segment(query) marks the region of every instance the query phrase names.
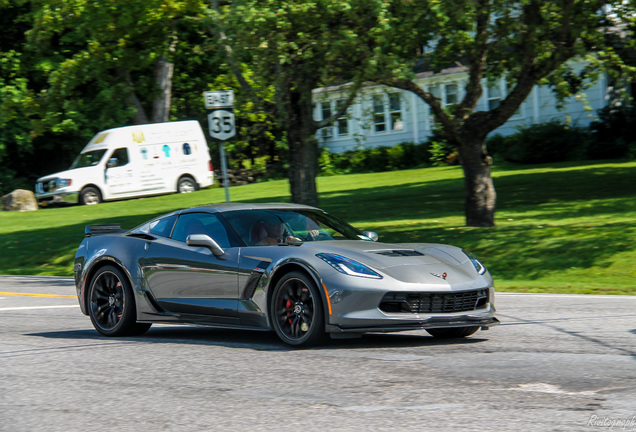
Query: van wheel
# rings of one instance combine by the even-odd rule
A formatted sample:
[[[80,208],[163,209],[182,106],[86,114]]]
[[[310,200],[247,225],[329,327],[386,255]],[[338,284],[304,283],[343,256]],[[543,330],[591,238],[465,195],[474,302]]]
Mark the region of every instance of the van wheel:
[[[198,185],[194,179],[189,176],[184,176],[179,179],[177,186],[177,193],[190,193],[198,190]]]
[[[98,204],[102,202],[102,197],[100,192],[97,188],[93,187],[85,187],[81,192],[79,196],[79,200],[80,204],[85,205],[94,205]]]

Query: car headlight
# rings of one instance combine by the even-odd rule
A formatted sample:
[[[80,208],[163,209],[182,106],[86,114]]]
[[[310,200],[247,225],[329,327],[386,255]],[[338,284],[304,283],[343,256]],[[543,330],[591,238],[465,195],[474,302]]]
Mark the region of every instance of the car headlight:
[[[368,267],[356,261],[340,255],[327,253],[320,253],[315,255],[323,260],[336,270],[342,273],[353,276],[377,279],[382,279],[382,276]]]
[[[466,250],[462,250],[468,257],[470,259],[478,274],[482,275],[486,272],[486,268],[485,267],[473,254]]]

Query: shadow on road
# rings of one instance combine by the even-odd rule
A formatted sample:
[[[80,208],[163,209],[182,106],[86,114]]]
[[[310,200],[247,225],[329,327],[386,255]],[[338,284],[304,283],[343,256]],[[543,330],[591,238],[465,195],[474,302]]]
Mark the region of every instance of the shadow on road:
[[[94,330],[74,330],[33,333],[26,335],[54,339],[64,339],[69,341],[88,340],[100,342],[178,344],[207,345],[249,349],[263,351],[292,351],[297,349],[288,346],[281,342],[273,332],[260,332],[241,330],[219,329],[204,327],[172,326],[159,326],[151,328],[144,336],[112,338],[102,336]],[[480,343],[489,339],[476,337],[457,339],[436,339],[425,334],[364,334],[361,338],[353,339],[341,339],[333,340],[329,339],[319,346],[308,348],[312,350],[333,349],[351,349],[392,348],[447,345],[464,345]]]

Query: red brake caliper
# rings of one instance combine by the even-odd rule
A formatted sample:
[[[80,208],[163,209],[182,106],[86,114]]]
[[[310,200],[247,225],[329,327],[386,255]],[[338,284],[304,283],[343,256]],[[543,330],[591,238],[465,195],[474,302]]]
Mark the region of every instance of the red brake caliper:
[[[285,304],[287,311],[287,317],[290,317],[291,313],[292,305],[291,301],[288,299]],[[288,318],[288,321],[290,325],[292,324],[293,320],[292,318]]]

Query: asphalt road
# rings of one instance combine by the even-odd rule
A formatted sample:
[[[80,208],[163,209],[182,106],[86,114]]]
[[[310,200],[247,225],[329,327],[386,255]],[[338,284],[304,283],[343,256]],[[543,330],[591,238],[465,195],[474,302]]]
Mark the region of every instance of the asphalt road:
[[[276,431],[484,431],[566,431],[636,430],[636,297],[515,294],[498,294],[497,306],[502,325],[460,341],[440,342],[421,332],[385,335],[369,335],[357,340],[336,340],[315,349],[290,350],[270,334],[181,326],[154,326],[143,338],[107,338],[99,336],[77,306],[72,279],[0,276],[0,431]]]

